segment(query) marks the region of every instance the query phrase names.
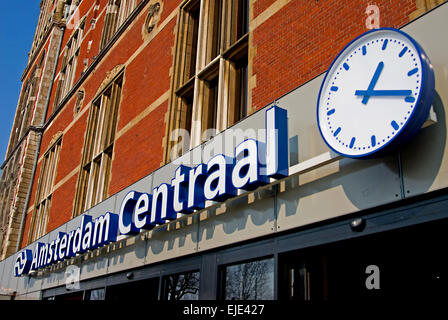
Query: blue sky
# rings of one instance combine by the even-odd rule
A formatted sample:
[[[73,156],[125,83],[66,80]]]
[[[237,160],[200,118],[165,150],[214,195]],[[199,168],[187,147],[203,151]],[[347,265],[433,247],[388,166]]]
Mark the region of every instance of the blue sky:
[[[27,55],[30,50],[40,10],[39,5],[41,0],[27,0],[25,1],[2,1],[2,6],[0,12],[0,108],[1,112],[0,121],[0,163],[3,163],[8,143],[22,84],[20,78],[26,66],[28,57]]]

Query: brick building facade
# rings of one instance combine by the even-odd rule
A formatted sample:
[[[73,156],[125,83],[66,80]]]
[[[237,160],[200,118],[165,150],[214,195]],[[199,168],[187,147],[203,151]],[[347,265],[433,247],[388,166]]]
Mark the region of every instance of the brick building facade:
[[[208,129],[217,129],[212,135],[223,131],[325,72],[335,57],[350,40],[368,30],[366,22],[378,17],[381,27],[401,28],[444,2],[440,0],[357,0],[351,1],[329,0],[222,0],[41,0],[41,11],[27,66],[22,77],[23,83],[6,157],[2,167],[0,191],[0,260],[5,259],[148,175],[168,164],[175,158],[205,143],[208,139],[202,134]],[[191,138],[184,142],[175,129],[186,129]],[[366,8],[374,4],[379,10],[377,17]]]

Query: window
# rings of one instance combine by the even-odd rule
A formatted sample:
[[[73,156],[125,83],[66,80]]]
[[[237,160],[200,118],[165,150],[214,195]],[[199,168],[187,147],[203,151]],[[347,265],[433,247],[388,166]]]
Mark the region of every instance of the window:
[[[328,275],[326,270],[328,270],[328,257],[318,248],[314,247],[310,249],[303,249],[296,252],[289,252],[281,255],[279,259],[280,270],[279,281],[279,299],[284,300],[296,300],[305,301],[326,299],[328,296]]]
[[[41,1],[41,9],[36,30],[32,46],[29,57],[31,58],[34,54],[43,37],[50,27],[52,23],[53,18],[57,5],[54,0],[48,0],[44,1]]]
[[[68,93],[72,87],[74,81],[77,65],[80,47],[82,40],[84,25],[84,21],[68,42],[64,52],[64,57],[62,61],[61,71],[59,75],[58,87],[56,92],[55,105],[58,105],[62,100]]]
[[[18,111],[20,114],[16,121],[17,121],[14,134],[15,134],[14,140],[13,144],[17,143],[17,141],[21,138],[28,128],[30,124],[30,119],[31,111],[34,105],[37,84],[39,79],[36,79],[35,74],[35,69],[30,80],[27,81],[24,87],[24,90],[20,99],[19,104],[19,109]]]
[[[173,80],[173,96],[171,103],[169,134],[176,132],[167,149],[167,157],[169,161],[205,141],[217,133],[232,125],[247,115],[248,83],[248,42],[249,20],[249,0],[193,0],[187,2],[181,9],[177,38],[175,62],[175,76]],[[183,133],[188,132],[190,140],[180,146],[182,130],[177,129],[184,129]]]
[[[119,5],[118,20],[118,26],[121,26],[127,18],[132,12],[136,6],[136,4],[137,0],[121,0]]]
[[[81,1],[79,0],[66,0],[64,6],[63,18],[67,20],[70,18],[75,11]]]
[[[225,267],[222,274],[222,278],[224,283],[221,294],[223,300],[274,300],[274,258],[269,259],[259,260]]]
[[[122,86],[122,77],[120,74],[102,93],[92,104],[89,114],[88,125],[84,145],[81,173],[79,177],[75,202],[74,217],[103,200],[107,197],[109,184],[113,149],[117,122],[117,118]]]
[[[84,300],[93,301],[101,301],[105,300],[106,294],[106,289],[104,288],[99,288],[101,289],[97,289],[86,291],[84,295]]]
[[[32,118],[32,112],[34,108],[36,98],[37,90],[41,76],[43,63],[45,58],[45,51],[44,51],[37,65],[33,70],[29,79],[25,83],[22,90],[19,100],[16,117],[15,117],[13,130],[12,131],[10,147],[11,148],[15,147],[17,142],[21,139],[28,129],[31,124]]]
[[[52,199],[53,189],[56,174],[55,174],[59,158],[62,140],[60,137],[45,154],[43,158],[41,168],[36,197],[36,206],[31,221],[30,233],[28,239],[28,243],[31,243],[44,235],[46,231]]]
[[[164,291],[163,298],[170,301],[191,300],[199,300],[199,294],[200,272],[189,272],[191,273],[186,273],[168,276],[163,278],[164,284]]]
[[[2,181],[2,189],[3,194],[1,194],[0,213],[0,248],[3,248],[3,244],[6,236],[8,219],[9,217],[9,212],[11,200],[9,199],[11,198],[10,191],[10,187],[6,187],[6,182]],[[7,166],[4,170],[5,174],[2,174],[3,179],[5,180],[7,176],[6,173],[8,169]]]
[[[248,111],[247,109],[248,87],[248,71],[247,58],[246,57],[237,61],[232,64],[234,76],[234,81],[230,84],[231,88],[230,90],[234,92],[233,100],[228,109],[228,126],[233,124],[247,116]]]
[[[109,0],[106,14],[103,32],[101,41],[100,45],[100,49],[103,49],[118,29],[132,12],[136,6],[137,0]]]

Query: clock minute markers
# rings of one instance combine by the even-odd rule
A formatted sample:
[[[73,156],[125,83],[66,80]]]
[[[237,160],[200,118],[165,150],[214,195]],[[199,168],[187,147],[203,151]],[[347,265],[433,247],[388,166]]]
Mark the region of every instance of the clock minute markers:
[[[411,76],[417,73],[419,70],[418,68],[413,68],[415,69],[410,70],[407,75],[410,76]]]

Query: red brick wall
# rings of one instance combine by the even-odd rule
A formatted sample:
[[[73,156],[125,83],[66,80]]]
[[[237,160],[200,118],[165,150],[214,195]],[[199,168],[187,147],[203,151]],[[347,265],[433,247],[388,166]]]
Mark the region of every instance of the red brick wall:
[[[254,18],[256,17],[263,12],[270,6],[277,1],[275,0],[256,0],[254,1],[253,10],[253,14]]]
[[[174,44],[174,30],[176,22],[174,18],[145,49],[126,68],[117,132],[153,103],[161,96],[170,89],[170,80],[169,71],[172,65],[172,54],[171,49]],[[115,145],[112,174],[109,194],[114,194],[129,185],[159,168],[163,155],[162,142],[165,132],[165,116],[168,106],[167,101],[153,111],[129,131],[118,139]]]
[[[117,140],[115,146],[111,181],[109,189],[109,194],[113,194],[121,190],[152,172],[158,168],[162,160],[162,152],[161,148],[165,124],[164,117],[168,107],[168,103],[166,102],[159,107],[141,121],[131,130],[127,132]],[[154,128],[153,130],[148,128]]]
[[[256,55],[253,62],[253,72],[256,77],[256,86],[252,92],[253,106],[257,109],[261,108],[304,83],[325,72],[340,50],[351,40],[367,30],[365,22],[367,18],[366,9],[369,4],[375,4],[379,7],[381,27],[393,27],[397,28],[409,22],[409,14],[416,10],[415,0],[353,0],[349,1],[333,0],[306,1],[302,0],[292,0],[263,24],[256,28],[253,34],[253,44],[256,48]],[[254,4],[254,18],[276,1],[273,0],[257,0]]]

